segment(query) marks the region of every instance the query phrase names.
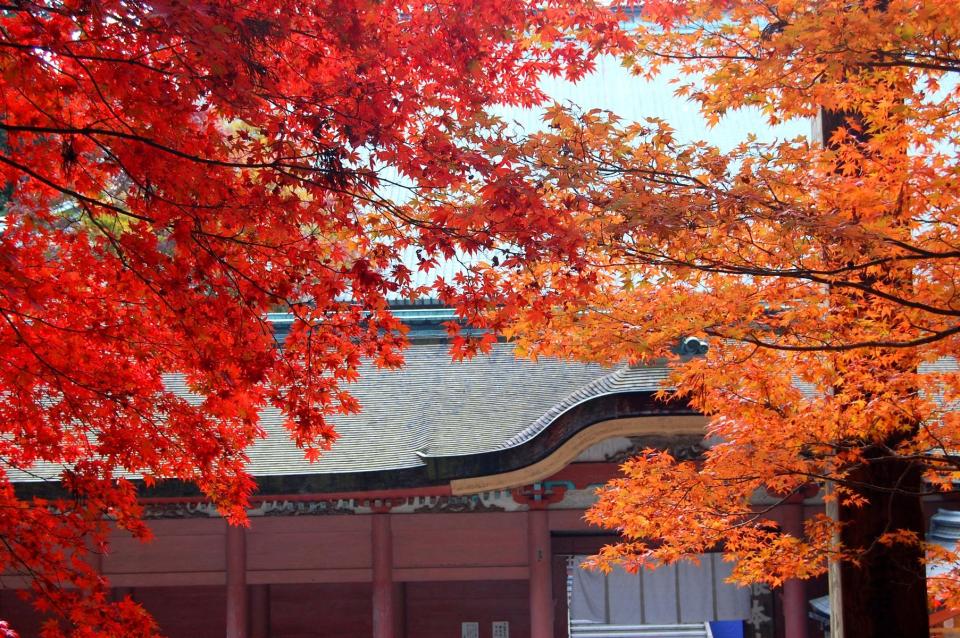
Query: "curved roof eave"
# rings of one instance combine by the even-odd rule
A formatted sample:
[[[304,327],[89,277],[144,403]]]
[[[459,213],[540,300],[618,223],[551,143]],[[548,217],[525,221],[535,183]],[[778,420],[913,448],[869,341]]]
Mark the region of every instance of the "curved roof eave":
[[[507,473],[531,465],[548,457],[579,433],[596,424],[609,421],[647,417],[680,416],[700,416],[685,403],[661,400],[656,397],[657,391],[626,391],[601,394],[575,404],[560,414],[533,436],[508,447],[469,455],[429,456],[419,454],[426,464],[426,472],[432,479],[445,482],[454,480]]]

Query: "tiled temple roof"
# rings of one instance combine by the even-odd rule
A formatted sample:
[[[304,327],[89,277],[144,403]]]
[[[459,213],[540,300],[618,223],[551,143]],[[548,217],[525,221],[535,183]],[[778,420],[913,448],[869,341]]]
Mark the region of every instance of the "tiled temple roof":
[[[272,407],[261,412],[261,424],[268,436],[251,446],[249,470],[256,477],[288,477],[352,475],[351,484],[363,484],[362,473],[407,473],[422,473],[431,459],[488,453],[528,443],[564,413],[585,402],[604,395],[655,391],[666,374],[664,367],[636,368],[632,367],[606,368],[599,365],[545,358],[534,361],[516,358],[513,344],[500,342],[493,345],[490,353],[466,361],[452,362],[448,345],[434,338],[438,322],[447,318],[424,314],[412,326],[413,345],[405,352],[405,366],[398,370],[384,370],[365,363],[358,381],[348,388],[362,405],[362,413],[331,418],[340,437],[314,464],[305,460],[303,451],[291,441],[280,412]],[[31,469],[30,473],[9,470],[13,482],[26,483],[58,477],[62,468],[48,465]],[[171,374],[166,385],[180,395],[190,394],[181,376]]]
[[[498,449],[532,428],[542,428],[561,405],[618,372],[600,366],[546,359],[535,362],[515,358],[512,344],[496,343],[490,353],[464,362],[451,362],[447,344],[415,344],[405,352],[406,366],[393,372],[365,365],[358,382],[348,387],[364,407],[360,414],[333,418],[340,439],[315,464],[308,464],[282,427],[281,415],[274,409],[264,411],[261,422],[269,436],[252,447],[250,470],[254,475],[354,472],[409,468],[425,465],[422,456],[442,456],[478,453]]]

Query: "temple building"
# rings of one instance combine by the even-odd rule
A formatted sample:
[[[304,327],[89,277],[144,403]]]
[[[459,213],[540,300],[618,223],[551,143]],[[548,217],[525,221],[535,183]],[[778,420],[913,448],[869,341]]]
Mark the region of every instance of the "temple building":
[[[515,358],[511,344],[498,342],[489,355],[451,363],[442,322],[452,318],[448,309],[414,306],[396,310],[412,329],[406,367],[394,372],[369,367],[351,389],[364,406],[361,414],[335,419],[340,438],[318,463],[308,463],[282,427],[279,413],[267,410],[261,417],[269,436],[252,449],[250,469],[258,481],[248,528],[230,527],[204,499],[180,486],[160,487],[144,500],[155,539],[146,545],[119,534],[97,565],[120,596],[130,596],[151,611],[169,638],[224,636],[231,638],[457,638],[662,637],[814,638],[819,625],[808,617],[808,600],[826,593],[823,582],[790,582],[780,591],[736,587],[723,581],[732,567],[717,554],[704,554],[698,565],[686,563],[636,575],[618,571],[605,575],[580,568],[581,560],[615,538],[612,532],[586,525],[582,514],[595,499],[594,489],[615,475],[619,461],[643,447],[667,448],[680,458],[695,458],[702,450],[705,419],[680,403],[655,400],[667,371],[664,366],[610,368],[545,358],[535,362]],[[30,638],[38,628],[29,607],[15,596],[16,580],[6,580],[0,594],[0,613]],[[822,506],[814,498],[777,507],[772,517],[787,529],[800,532],[803,516]],[[705,344],[687,342],[683,354],[694,356]],[[18,477],[25,490],[36,476]]]

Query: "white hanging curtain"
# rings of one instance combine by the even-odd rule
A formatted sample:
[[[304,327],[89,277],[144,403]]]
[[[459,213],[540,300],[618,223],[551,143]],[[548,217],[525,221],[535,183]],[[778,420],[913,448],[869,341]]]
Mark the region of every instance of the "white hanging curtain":
[[[570,619],[574,621],[621,625],[655,625],[745,619],[750,615],[750,590],[723,582],[731,574],[732,564],[724,562],[719,554],[703,554],[698,564],[687,562],[632,574],[618,568],[607,575],[580,567],[585,557],[577,555],[571,562]]]
[[[570,606],[570,618],[574,619],[600,623],[606,623],[606,579],[602,573],[583,569],[580,565],[586,556],[577,556],[572,561],[571,574],[572,582]]]

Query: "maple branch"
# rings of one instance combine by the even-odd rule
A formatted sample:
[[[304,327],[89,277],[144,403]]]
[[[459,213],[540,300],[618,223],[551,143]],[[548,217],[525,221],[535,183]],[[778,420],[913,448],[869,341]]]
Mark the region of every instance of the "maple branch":
[[[872,59],[862,63],[862,66],[870,68],[893,68],[898,67],[915,68],[948,72],[960,72],[960,60],[952,58],[937,56],[929,56],[917,54],[902,53],[891,59],[884,57],[877,59]],[[881,52],[880,56],[888,56],[889,52]],[[934,60],[929,62],[923,60]]]
[[[192,154],[163,144],[153,139],[142,135],[114,130],[91,127],[80,127],[76,128],[66,127],[17,125],[7,123],[0,119],[0,130],[5,130],[9,132],[26,132],[40,134],[69,135],[75,135],[91,137],[98,136],[113,137],[138,142],[177,157],[201,164],[230,168],[251,169],[275,169],[282,168],[313,173],[332,173],[332,170],[310,165],[284,162],[282,158],[267,162],[240,162],[210,158]]]
[[[663,253],[630,249],[624,253],[653,258],[652,265],[679,266],[710,273],[742,275],[769,278],[788,278],[808,281],[835,287],[855,289],[900,305],[936,315],[955,317],[960,316],[960,310],[943,308],[908,299],[877,288],[871,284],[848,280],[841,280],[820,276],[821,272],[827,274],[861,271],[872,266],[923,259],[922,255],[913,257],[907,256],[881,258],[860,264],[856,264],[832,270],[820,271],[809,269],[772,269],[753,266],[743,266],[729,265],[717,262],[712,265],[675,258]]]
[[[177,77],[176,73],[159,68],[132,58],[124,58],[78,54],[65,50],[56,49],[39,43],[19,43],[21,42],[5,41],[0,41],[0,48],[7,48],[26,51],[43,51],[49,54],[62,55],[67,58],[114,64],[127,64],[163,75]],[[162,49],[151,52],[152,53],[159,53]],[[149,54],[143,54],[139,57],[145,57]]]
[[[884,237],[883,241],[908,251],[915,253],[916,257],[903,256],[902,259],[941,259],[960,258],[960,250],[955,250],[944,252],[930,251],[897,239],[890,237]]]
[[[844,344],[828,344],[809,346],[782,344],[765,341],[751,335],[746,336],[729,334],[712,327],[705,328],[704,332],[710,336],[748,343],[765,348],[776,350],[799,352],[840,352],[868,348],[911,348],[936,342],[953,335],[960,333],[960,324],[941,331],[934,331],[930,336],[904,341],[889,341],[873,340]]]
[[[648,56],[674,61],[718,60],[743,61],[756,61],[762,58],[748,52],[744,55],[724,54],[690,54],[668,53],[647,48],[642,51]]]
[[[22,172],[49,187],[65,195],[87,204],[107,209],[119,214],[147,222],[153,223],[155,220],[138,214],[103,201],[92,198],[61,185],[4,155],[0,155],[0,162],[8,165]]]

